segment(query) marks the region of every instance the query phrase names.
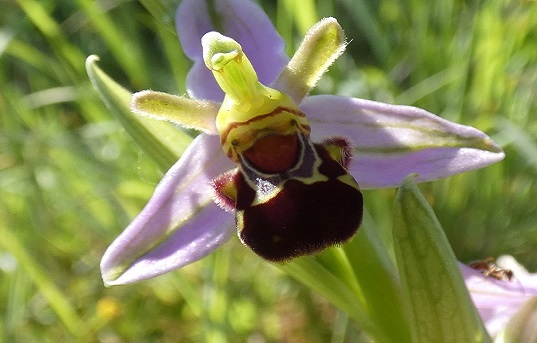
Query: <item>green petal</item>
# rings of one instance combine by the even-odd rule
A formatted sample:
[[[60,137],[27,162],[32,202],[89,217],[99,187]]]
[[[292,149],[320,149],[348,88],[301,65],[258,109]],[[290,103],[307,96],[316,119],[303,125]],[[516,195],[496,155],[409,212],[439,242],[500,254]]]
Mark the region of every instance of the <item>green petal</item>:
[[[303,41],[286,67],[271,86],[290,96],[296,103],[300,103],[303,99],[316,84],[320,78],[345,49],[346,45],[344,32],[335,18],[325,18],[312,27],[307,33]]]
[[[97,66],[98,56],[92,55],[86,59],[86,69],[89,77],[94,87],[111,112],[140,147],[147,155],[154,159],[162,170],[168,170],[176,161],[192,140],[190,136],[169,123],[154,120],[154,119],[135,115],[130,111],[131,93],[117,83],[112,79]]]
[[[147,116],[157,119],[169,121],[180,125],[184,127],[198,130],[210,134],[217,134],[215,123],[216,117],[220,104],[214,102],[202,100],[196,100],[160,92],[147,90],[135,93],[132,97],[131,106],[131,110],[138,115]]]
[[[399,190],[395,205],[394,232],[395,250],[400,273],[403,290],[403,295],[407,300],[411,310],[411,321],[419,342],[487,342],[491,341],[473,304],[458,267],[456,259],[447,239],[434,213],[416,186],[413,175],[405,179]]]

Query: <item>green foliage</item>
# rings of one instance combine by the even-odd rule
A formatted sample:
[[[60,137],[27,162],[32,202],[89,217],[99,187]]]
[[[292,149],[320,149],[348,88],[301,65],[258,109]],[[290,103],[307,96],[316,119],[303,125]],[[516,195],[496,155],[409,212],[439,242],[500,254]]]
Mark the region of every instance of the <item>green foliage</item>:
[[[133,285],[105,289],[100,278],[99,260],[106,247],[144,205],[161,175],[159,166],[136,145],[92,88],[83,64],[88,55],[100,55],[99,66],[129,91],[150,89],[183,95],[190,62],[183,55],[172,24],[177,1],[144,0],[139,2],[110,1],[22,0],[2,3],[0,24],[0,342],[187,342],[256,341],[358,342],[366,340],[357,327],[323,298],[256,257],[236,241],[207,258],[178,272]],[[422,107],[445,118],[480,128],[502,144],[508,157],[501,163],[481,170],[420,186],[446,233],[456,256],[463,261],[509,253],[533,270],[537,269],[537,184],[537,119],[537,8],[532,1],[493,0],[478,2],[452,1],[307,1],[307,6],[298,9],[291,1],[258,1],[271,16],[293,52],[306,27],[322,17],[336,16],[345,30],[351,44],[314,91],[318,93],[335,93]],[[365,191],[366,207],[372,215],[365,222],[381,236],[378,244],[393,245],[391,236],[394,190]],[[351,269],[335,271],[345,276],[373,270],[350,264]],[[327,253],[319,257],[319,273],[331,259],[343,257]],[[346,245],[347,259],[359,259]]]
[[[472,301],[459,269],[457,261],[441,226],[427,202],[416,186],[413,175],[409,175],[401,185],[395,202],[394,231],[395,249],[404,298],[408,303],[410,311],[409,316],[415,336],[415,342],[490,342],[490,339]]]

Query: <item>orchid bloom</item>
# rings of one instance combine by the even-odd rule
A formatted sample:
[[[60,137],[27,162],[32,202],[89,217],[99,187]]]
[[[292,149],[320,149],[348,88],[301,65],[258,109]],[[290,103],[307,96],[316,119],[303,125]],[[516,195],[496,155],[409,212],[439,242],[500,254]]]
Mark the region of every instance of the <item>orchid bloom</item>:
[[[496,265],[506,271],[510,272],[509,277],[499,278],[484,275],[479,271],[462,264],[459,265],[464,279],[474,303],[480,314],[486,326],[487,330],[491,336],[499,336],[506,327],[510,321],[521,309],[524,305],[537,297],[537,274],[531,274],[511,256],[502,256],[496,261]]]
[[[358,185],[363,189],[397,186],[409,173],[418,173],[418,181],[428,181],[480,168],[501,160],[504,156],[500,147],[479,130],[447,121],[422,109],[334,95],[307,96],[324,72],[345,49],[346,43],[343,32],[335,18],[326,18],[312,27],[291,60],[285,55],[283,41],[263,11],[253,2],[241,0],[220,0],[212,2],[211,9],[206,1],[183,0],[176,14],[177,31],[184,52],[195,63],[187,76],[188,97],[149,91],[138,92],[132,98],[132,110],[137,114],[170,121],[201,131],[175,165],[165,174],[145,208],[110,246],[102,259],[101,268],[104,282],[108,285],[124,284],[154,277],[201,259],[231,239],[235,231],[234,218],[230,211],[236,210],[240,237],[243,242],[251,237],[257,238],[264,233],[255,232],[246,237],[241,234],[241,221],[251,208],[238,206],[237,183],[254,188],[256,201],[262,204],[280,195],[287,179],[262,179],[267,176],[293,168],[298,153],[288,153],[285,147],[289,146],[308,155],[316,166],[308,169],[307,175],[290,174],[303,185],[310,185],[322,178],[329,178],[334,185],[345,184],[349,186],[342,194],[354,200],[356,214],[345,235],[304,251],[286,252],[273,260],[279,260],[303,253],[312,253],[330,244],[343,242],[356,231],[361,215],[361,196]],[[291,126],[263,126],[261,132],[247,139],[243,148],[237,148],[236,141],[225,139],[223,132],[237,121],[246,121],[273,110],[279,106],[287,107]],[[339,165],[337,173],[345,178],[321,175],[319,164],[335,162]],[[276,161],[265,155],[273,149],[279,149],[284,161]],[[245,155],[255,168],[248,174]],[[236,181],[246,174],[251,180]],[[260,173],[264,166],[269,168],[267,173]],[[262,181],[252,186],[252,179]],[[271,260],[266,253],[257,253]],[[225,111],[234,113],[226,118]],[[274,242],[280,238],[273,234]],[[252,113],[251,108],[262,112]]]

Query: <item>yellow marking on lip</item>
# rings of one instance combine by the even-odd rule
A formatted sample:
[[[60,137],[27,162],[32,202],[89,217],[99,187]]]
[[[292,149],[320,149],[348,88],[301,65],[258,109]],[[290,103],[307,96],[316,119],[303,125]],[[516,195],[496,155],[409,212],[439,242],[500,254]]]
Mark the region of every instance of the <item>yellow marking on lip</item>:
[[[301,133],[309,135],[310,127],[305,116],[302,112],[292,111],[287,108],[278,108],[271,112],[257,116],[245,122],[234,122],[229,125],[227,130],[221,136],[221,144],[226,155],[235,162],[239,162],[239,155],[253,146],[257,140],[271,134],[289,135],[294,134]]]

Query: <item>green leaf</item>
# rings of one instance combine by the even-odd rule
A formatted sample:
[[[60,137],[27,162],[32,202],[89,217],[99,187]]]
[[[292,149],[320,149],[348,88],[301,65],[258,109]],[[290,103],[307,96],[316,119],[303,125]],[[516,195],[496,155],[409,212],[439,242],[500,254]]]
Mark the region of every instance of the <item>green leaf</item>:
[[[403,290],[403,295],[411,310],[411,324],[415,331],[418,342],[487,342],[491,341],[473,304],[458,267],[456,258],[442,229],[432,210],[416,186],[413,175],[405,179],[399,190],[395,205],[394,218],[394,235],[395,249]]]
[[[114,19],[109,11],[105,11],[102,7],[102,3],[91,0],[76,0],[77,4],[83,13],[90,19],[93,29],[99,33],[100,37],[114,56],[120,65],[122,70],[126,72],[134,83],[139,85],[143,85],[149,83],[149,74],[143,62],[143,54],[139,44],[124,44],[129,41],[128,34],[128,30],[125,24]]]
[[[401,298],[401,289],[396,269],[372,224],[366,215],[364,223],[355,237],[342,247],[331,247],[314,256],[308,256],[299,258],[280,266],[280,268],[299,281],[323,295],[336,306],[347,313],[365,331],[377,342],[413,342],[412,334],[409,328],[408,314]]]
[[[165,1],[161,0],[141,0],[139,1],[146,9],[158,22],[167,26],[168,27],[173,27],[173,23],[175,15],[178,5],[179,1],[177,0],[170,1],[168,0]]]
[[[377,342],[415,342],[409,327],[408,310],[402,298],[402,289],[396,268],[388,253],[387,248],[383,245],[377,229],[366,212],[364,216],[364,221],[355,238],[345,245],[344,249],[353,269],[366,303],[367,314],[382,331],[383,341],[377,338]]]
[[[82,336],[84,331],[83,321],[78,315],[65,294],[52,282],[52,278],[44,272],[44,268],[38,264],[36,260],[31,256],[30,252],[24,244],[15,233],[13,229],[9,229],[0,224],[0,235],[2,238],[0,241],[0,251],[6,251],[15,257],[26,275],[32,280],[44,298],[48,301],[49,305],[72,335],[76,337]]]
[[[334,265],[334,260],[331,264],[321,260],[320,254],[315,256],[304,256],[282,264],[278,264],[277,267],[284,271],[303,284],[321,294],[333,304],[337,307],[344,311],[359,324],[361,328],[368,332],[375,331],[373,322],[366,316],[366,312],[363,301],[356,286],[349,285],[348,275],[349,271],[346,264],[339,260],[339,265]],[[327,257],[328,254],[339,254],[331,250],[337,250],[341,248],[328,248],[322,254],[327,258],[340,259],[335,256]]]
[[[190,136],[173,125],[167,122],[161,121],[151,118],[134,115],[130,110],[130,106],[132,94],[112,79],[97,66],[98,56],[92,55],[86,59],[86,70],[93,85],[110,111],[145,153],[153,159],[163,171],[168,170],[177,160],[192,140]]]

